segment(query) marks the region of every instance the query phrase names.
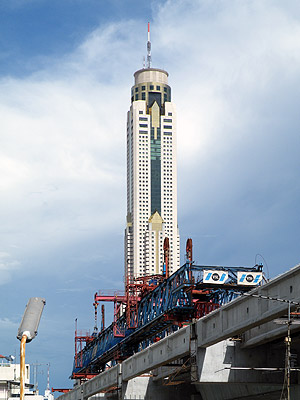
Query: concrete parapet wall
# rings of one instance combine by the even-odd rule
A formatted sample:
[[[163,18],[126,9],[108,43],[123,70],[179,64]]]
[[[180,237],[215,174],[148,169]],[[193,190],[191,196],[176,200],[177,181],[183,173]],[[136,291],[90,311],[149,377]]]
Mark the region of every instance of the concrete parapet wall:
[[[190,326],[188,326],[179,330],[173,334],[163,339],[142,351],[127,359],[122,364],[122,380],[129,380],[144,373],[171,361],[182,357],[189,354],[190,347]]]
[[[276,301],[253,297],[243,296],[236,299],[197,321],[196,328],[198,343],[198,347],[207,347],[226,339],[242,333],[256,326],[263,324],[287,313],[288,304]],[[300,302],[300,264],[284,274],[283,274],[266,284],[251,291],[250,294],[256,294]]]
[[[86,399],[96,394],[104,391],[113,387],[118,387],[119,381],[119,376],[121,372],[121,365],[117,365],[105,371],[93,378],[79,386],[74,388],[69,392],[63,395],[59,396],[59,399],[64,400],[81,400]]]
[[[117,365],[107,370],[95,377],[86,382],[82,386],[84,399],[91,396],[102,391],[118,385],[119,380],[119,376],[121,372],[121,365]]]

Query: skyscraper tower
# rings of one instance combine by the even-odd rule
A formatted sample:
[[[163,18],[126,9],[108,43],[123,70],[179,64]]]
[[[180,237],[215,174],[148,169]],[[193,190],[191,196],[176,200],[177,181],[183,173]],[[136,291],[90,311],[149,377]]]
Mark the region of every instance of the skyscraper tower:
[[[137,71],[134,74],[135,83],[131,90],[131,106],[127,116],[127,223],[125,231],[125,277],[129,278],[163,273],[164,252],[163,247],[165,237],[169,239],[170,246],[169,257],[169,274],[173,273],[180,266],[180,254],[179,233],[177,221],[177,168],[176,145],[176,111],[175,106],[171,101],[171,89],[168,83],[168,73],[163,70],[151,67],[151,52],[150,31],[148,23],[147,62],[147,67]]]

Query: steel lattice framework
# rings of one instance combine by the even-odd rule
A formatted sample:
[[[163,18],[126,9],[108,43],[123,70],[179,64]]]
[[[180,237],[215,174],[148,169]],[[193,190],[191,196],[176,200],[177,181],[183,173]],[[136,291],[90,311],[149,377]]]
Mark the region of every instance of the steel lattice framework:
[[[114,363],[125,359],[131,355],[163,337],[167,334],[176,330],[194,318],[200,318],[246,291],[254,286],[238,284],[238,273],[259,273],[263,270],[261,264],[250,268],[246,267],[198,266],[191,263],[191,256],[183,266],[170,276],[152,276],[139,278],[134,282],[127,283],[125,295],[106,296],[95,294],[95,309],[100,301],[113,301],[115,305],[114,321],[110,326],[98,333],[94,333],[83,349],[75,355],[73,371],[71,378],[87,378],[104,370],[108,362]],[[204,282],[204,274],[207,270],[218,271],[219,275],[223,271],[226,276],[226,283]]]

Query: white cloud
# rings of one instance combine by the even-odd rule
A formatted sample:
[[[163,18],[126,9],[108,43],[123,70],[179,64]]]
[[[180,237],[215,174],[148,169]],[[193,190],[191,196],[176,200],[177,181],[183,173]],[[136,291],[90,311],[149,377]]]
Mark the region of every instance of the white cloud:
[[[281,3],[270,1],[253,1],[249,2],[233,1],[178,1],[163,2],[154,25],[153,54],[158,45],[159,56],[170,73],[170,81],[178,111],[179,211],[181,233],[188,236],[194,234],[200,256],[199,262],[226,263],[248,262],[256,250],[264,251],[276,266],[273,270],[280,271],[283,259],[289,258],[290,266],[298,261],[298,254],[292,237],[298,236],[299,230],[292,221],[299,221],[297,203],[300,196],[297,173],[299,166],[297,153],[300,143],[298,131],[299,118],[296,104],[299,98],[300,36],[299,3],[289,1],[289,6],[283,7]],[[203,237],[212,231],[218,233],[217,237],[208,246]],[[277,246],[278,237],[286,236],[279,250]],[[242,237],[248,246],[241,243]]]
[[[12,258],[12,256],[8,253],[4,252],[0,252],[0,277],[1,275],[0,282],[0,286],[6,284],[10,281],[12,277],[15,273],[20,267],[20,262],[17,260]]]
[[[0,318],[0,328],[4,330],[8,329],[15,328],[18,326],[18,323],[8,318]]]
[[[3,80],[0,104],[0,112],[2,123],[2,146],[0,156],[0,170],[3,177],[0,184],[3,194],[0,198],[2,227],[2,246],[14,245],[35,252],[42,235],[49,240],[48,245],[55,246],[55,242],[70,240],[81,230],[103,231],[112,229],[118,222],[117,218],[123,218],[116,203],[117,199],[124,197],[125,175],[123,168],[125,138],[123,134],[126,115],[120,99],[125,100],[121,89],[116,86],[107,86],[88,81],[83,85],[75,80],[72,84],[54,79],[46,81],[32,76],[26,80]],[[123,114],[123,118],[116,118],[107,109],[114,109],[117,116]],[[7,230],[14,232],[13,243],[10,236],[6,234]]]
[[[174,82],[174,95],[179,111],[180,130],[186,133],[178,138],[182,155],[186,157],[207,154],[207,150],[231,145],[232,134],[241,135],[249,123],[253,122],[254,113],[260,109],[262,97],[267,93],[271,93],[283,81],[288,81],[299,76],[300,50],[300,24],[290,12],[288,6],[284,9],[273,2],[209,1],[168,1],[161,8],[158,18],[158,30],[155,37],[157,41],[162,39],[159,46],[160,55],[166,62],[170,62],[171,82]],[[220,140],[225,131],[229,140]],[[188,138],[193,142],[192,147]],[[294,7],[298,8],[294,2]]]
[[[296,85],[299,81],[300,45],[300,24],[288,7],[269,1],[196,2],[179,0],[153,4],[152,45],[153,65],[166,68],[170,73],[169,79],[178,111],[178,145],[181,208],[178,215],[189,215],[188,209],[195,213],[201,208],[243,207],[240,202],[247,198],[247,190],[261,190],[268,199],[267,190],[276,195],[276,203],[281,201],[276,190],[278,175],[285,179],[291,164],[278,159],[281,154],[290,159],[295,155],[295,131],[291,118],[279,113],[281,107],[288,107],[286,96],[297,97]],[[145,27],[140,21],[131,20],[100,27],[90,34],[74,53],[48,63],[43,69],[24,79],[3,78],[0,82],[1,150],[0,154],[1,188],[2,251],[15,247],[18,255],[39,251],[37,247],[52,248],[80,240],[81,235],[101,235],[108,231],[116,235],[123,230],[125,218],[125,125],[133,72],[140,67],[146,38],[135,32],[143,32]],[[195,182],[191,189],[197,201],[181,195],[188,187],[189,177]],[[290,149],[283,149],[288,138],[291,142]],[[251,193],[250,207],[257,204]],[[298,9],[297,3],[291,3],[291,9]],[[274,204],[269,204],[268,212],[275,208]],[[290,185],[286,185],[287,193],[292,190]],[[283,131],[287,122],[289,132]]]

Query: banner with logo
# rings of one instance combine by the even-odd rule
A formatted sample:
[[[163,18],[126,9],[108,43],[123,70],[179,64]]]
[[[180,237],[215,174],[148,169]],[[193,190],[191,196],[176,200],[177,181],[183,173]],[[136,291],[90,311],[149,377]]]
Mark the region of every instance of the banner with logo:
[[[227,272],[220,270],[204,270],[203,273],[203,283],[222,284],[224,284],[228,278],[228,272]]]
[[[262,278],[262,272],[246,272],[238,271],[237,274],[237,284],[240,285],[250,285],[254,286],[259,284],[261,282]]]

